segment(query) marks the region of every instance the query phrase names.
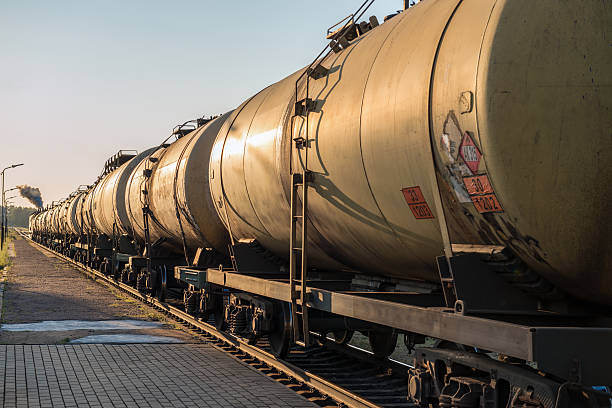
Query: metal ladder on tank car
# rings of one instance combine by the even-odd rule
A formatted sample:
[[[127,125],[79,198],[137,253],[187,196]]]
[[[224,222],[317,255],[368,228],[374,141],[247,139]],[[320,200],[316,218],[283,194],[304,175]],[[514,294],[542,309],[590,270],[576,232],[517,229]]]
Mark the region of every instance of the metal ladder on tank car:
[[[152,273],[152,246],[150,238],[150,217],[152,213],[150,206],[150,199],[149,195],[150,189],[150,179],[152,175],[152,169],[148,167],[153,155],[157,149],[151,153],[143,160],[148,160],[143,171],[143,182],[141,186],[141,198],[143,218],[143,225],[144,241],[145,250],[144,255],[146,255],[146,267],[147,273]]]
[[[338,22],[327,30],[329,42],[319,54],[295,81],[295,96],[294,111],[291,121],[291,138],[297,150],[303,149],[301,172],[294,172],[292,168],[292,156],[290,160],[291,191],[290,204],[291,209],[290,232],[290,252],[289,256],[290,276],[291,317],[294,343],[306,347],[310,345],[310,337],[308,311],[308,298],[307,294],[308,284],[308,236],[307,232],[308,184],[312,179],[313,174],[308,165],[309,135],[309,113],[316,108],[316,102],[309,97],[310,78],[316,80],[326,76],[330,70],[321,65],[332,52],[339,52],[349,44],[344,35],[350,30],[355,28],[355,21],[359,19],[376,0],[366,0],[356,11]],[[295,118],[304,118],[304,127],[303,136],[299,133],[295,135]],[[299,99],[299,83],[305,79],[305,95],[304,99]],[[344,25],[332,33],[332,29],[343,23]],[[301,203],[297,202],[301,192]],[[293,152],[293,144],[290,151]]]

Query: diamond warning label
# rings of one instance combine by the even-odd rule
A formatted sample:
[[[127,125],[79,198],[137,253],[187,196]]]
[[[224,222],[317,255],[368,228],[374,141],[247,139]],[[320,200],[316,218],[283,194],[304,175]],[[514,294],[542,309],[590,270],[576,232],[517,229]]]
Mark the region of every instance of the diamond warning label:
[[[465,132],[459,149],[459,153],[470,170],[474,175],[478,170],[479,166],[482,155],[472,139],[468,132]]]
[[[401,190],[407,203],[413,214],[416,219],[431,219],[435,218],[428,205],[425,199],[419,186],[405,188]]]

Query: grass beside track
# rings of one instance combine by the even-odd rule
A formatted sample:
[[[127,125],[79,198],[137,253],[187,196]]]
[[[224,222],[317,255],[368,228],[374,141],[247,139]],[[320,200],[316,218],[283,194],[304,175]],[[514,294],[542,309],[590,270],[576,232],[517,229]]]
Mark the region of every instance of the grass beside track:
[[[2,270],[7,267],[10,266],[10,258],[8,252],[9,244],[12,240],[12,234],[10,231],[4,246],[0,249],[0,270]]]

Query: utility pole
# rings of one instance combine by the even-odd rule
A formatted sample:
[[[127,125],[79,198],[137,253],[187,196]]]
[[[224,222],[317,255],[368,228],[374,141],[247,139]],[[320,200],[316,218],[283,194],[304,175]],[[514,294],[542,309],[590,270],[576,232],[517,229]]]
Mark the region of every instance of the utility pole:
[[[22,163],[18,164],[14,164],[5,168],[1,171],[2,183],[2,212],[1,217],[2,225],[0,237],[0,249],[4,247],[4,244],[6,240],[7,231],[6,212],[6,207],[5,192],[4,188],[5,184],[5,172],[6,170],[21,166],[24,164]]]

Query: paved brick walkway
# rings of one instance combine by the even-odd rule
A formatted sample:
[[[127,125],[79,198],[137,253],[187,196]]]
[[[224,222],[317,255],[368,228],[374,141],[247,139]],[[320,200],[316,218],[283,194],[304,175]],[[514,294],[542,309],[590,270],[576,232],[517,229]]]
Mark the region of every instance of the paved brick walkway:
[[[195,343],[200,340],[170,327],[157,329],[100,331],[88,330],[10,332],[0,329],[0,350],[0,407],[276,407],[317,407],[289,389],[239,361],[205,343]],[[3,323],[31,323],[46,320],[83,320],[97,323],[101,320],[132,319],[150,320],[155,313],[142,308],[138,303],[126,301],[117,293],[89,279],[61,260],[40,251],[23,240],[15,240],[16,255],[11,266],[4,301]],[[111,333],[132,334],[141,333],[161,335],[182,339],[184,344],[65,344],[66,340]]]
[[[236,407],[317,407],[310,402],[274,381],[206,344],[155,345],[150,344],[114,345],[91,344],[87,345],[0,345],[0,406],[9,407]]]

